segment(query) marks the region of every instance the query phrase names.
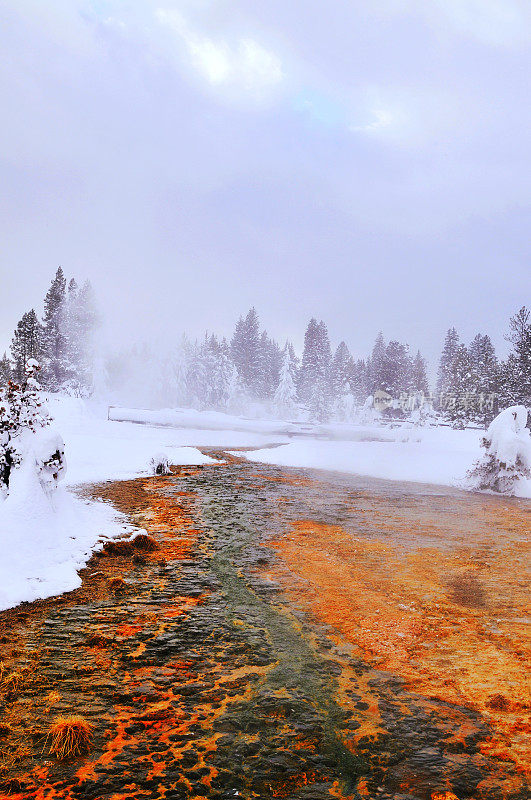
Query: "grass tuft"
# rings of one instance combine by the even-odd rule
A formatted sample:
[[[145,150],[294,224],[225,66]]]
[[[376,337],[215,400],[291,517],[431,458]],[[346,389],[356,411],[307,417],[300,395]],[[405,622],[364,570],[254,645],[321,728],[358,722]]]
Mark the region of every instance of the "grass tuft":
[[[119,577],[113,577],[109,582],[109,588],[116,593],[122,592],[126,589],[127,585],[123,578]]]
[[[50,747],[49,752],[61,760],[81,755],[89,751],[92,741],[92,727],[82,716],[58,717],[52,725],[48,734],[50,741]]]
[[[147,534],[142,533],[137,535],[132,541],[131,543],[136,550],[140,550],[146,552],[150,552],[159,549],[159,545],[157,541],[152,537]]]
[[[117,540],[110,540],[105,542],[104,548],[105,552],[111,555],[129,555],[133,553],[133,545],[131,541]]]
[[[24,677],[22,673],[17,671],[12,672],[3,676],[0,685],[0,689],[6,697],[14,697],[18,695],[23,685]]]

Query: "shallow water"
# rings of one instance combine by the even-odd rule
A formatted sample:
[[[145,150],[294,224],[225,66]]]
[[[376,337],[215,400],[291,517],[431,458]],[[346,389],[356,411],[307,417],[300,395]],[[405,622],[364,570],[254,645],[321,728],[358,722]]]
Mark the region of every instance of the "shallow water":
[[[227,463],[179,471],[173,476],[100,485],[93,493],[112,501],[158,539],[160,548],[151,554],[93,558],[79,592],[0,615],[2,655],[8,670],[28,668],[20,694],[4,699],[4,717],[14,730],[0,742],[5,761],[4,786],[18,798],[307,798],[338,798],[522,800],[528,796],[524,769],[529,766],[528,641],[527,635],[529,503],[462,493],[454,490],[259,465],[228,457]],[[69,713],[81,714],[94,725],[94,745],[88,757],[59,764],[47,755],[44,739],[51,717]],[[113,592],[110,581],[119,575],[126,583]]]

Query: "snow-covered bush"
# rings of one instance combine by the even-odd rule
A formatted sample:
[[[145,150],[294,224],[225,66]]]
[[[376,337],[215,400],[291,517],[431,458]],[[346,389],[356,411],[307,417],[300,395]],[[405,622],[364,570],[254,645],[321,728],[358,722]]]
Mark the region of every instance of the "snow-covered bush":
[[[40,369],[37,361],[30,359],[26,365],[26,373],[23,381],[20,385],[10,381],[7,387],[0,391],[0,496],[6,496],[9,490],[11,475],[13,470],[19,467],[27,451],[31,449],[33,435],[39,430],[49,425],[51,421],[48,411],[41,399],[37,376]]]
[[[531,478],[531,434],[526,426],[528,411],[523,405],[517,405],[505,409],[493,420],[481,442],[486,451],[484,455],[468,473],[467,478],[471,488],[486,490],[508,495],[514,494],[520,480]]]
[[[40,483],[45,492],[50,493],[56,489],[59,481],[63,478],[66,472],[65,445],[63,439],[57,432],[51,431],[46,431],[37,436],[32,448],[35,466]]]
[[[375,408],[373,395],[369,395],[360,409],[355,421],[359,424],[364,425],[376,423],[381,420],[382,416],[379,410]]]
[[[168,456],[164,453],[159,453],[150,458],[150,467],[152,474],[157,475],[166,475],[171,474],[170,464]]]

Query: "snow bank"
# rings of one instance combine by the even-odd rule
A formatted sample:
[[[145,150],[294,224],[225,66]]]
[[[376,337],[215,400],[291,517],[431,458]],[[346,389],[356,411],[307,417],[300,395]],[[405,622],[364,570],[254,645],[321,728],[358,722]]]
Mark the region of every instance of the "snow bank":
[[[481,431],[458,431],[448,428],[433,428],[408,432],[400,428],[383,432],[386,437],[394,436],[394,440],[380,441],[326,441],[311,439],[295,441],[283,446],[244,453],[249,460],[285,466],[331,470],[384,479],[450,485],[458,485],[473,462],[480,454]],[[371,429],[364,429],[364,435],[369,436]],[[374,439],[378,433],[374,431]]]
[[[531,434],[526,426],[528,413],[524,406],[518,405],[504,410],[492,421],[482,442],[485,452],[483,456],[469,473],[468,480],[470,487],[504,494],[531,497]]]
[[[155,452],[164,451],[173,465],[199,465],[215,462],[212,458],[204,455],[190,444],[209,445],[208,439],[201,441],[201,436],[179,435],[178,431],[107,421],[107,406],[98,405],[78,398],[51,396],[48,402],[48,407],[67,445],[68,471],[65,482],[70,485],[116,479],[123,480],[150,473],[149,462]],[[238,442],[231,441],[236,447]]]
[[[146,409],[111,407],[109,409],[109,419],[113,421],[130,422],[184,429],[192,429],[208,431],[223,431],[250,432],[266,434],[287,434],[297,429],[297,424],[280,420],[252,419],[214,411],[200,411],[185,408],[152,410]]]
[[[61,487],[51,493],[44,491],[34,464],[29,458],[13,474],[8,498],[0,504],[0,611],[23,602],[44,598],[77,588],[81,583],[78,572],[87,562],[102,536],[111,537],[131,529],[124,517],[106,503],[82,501]]]

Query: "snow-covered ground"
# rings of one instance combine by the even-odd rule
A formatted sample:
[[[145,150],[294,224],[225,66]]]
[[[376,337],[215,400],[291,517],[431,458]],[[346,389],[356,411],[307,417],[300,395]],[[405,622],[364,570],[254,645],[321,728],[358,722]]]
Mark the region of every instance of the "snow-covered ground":
[[[446,427],[438,427],[407,431],[400,428],[383,430],[377,428],[373,429],[374,441],[299,439],[276,448],[266,448],[245,453],[246,458],[258,462],[293,467],[331,470],[390,480],[407,481],[462,487],[466,487],[466,474],[484,452],[480,446],[480,441],[485,432],[476,430],[456,430]],[[521,481],[516,491],[517,496],[531,498],[531,480]],[[376,441],[381,434],[386,441]],[[365,435],[369,437],[369,430],[365,428]]]

